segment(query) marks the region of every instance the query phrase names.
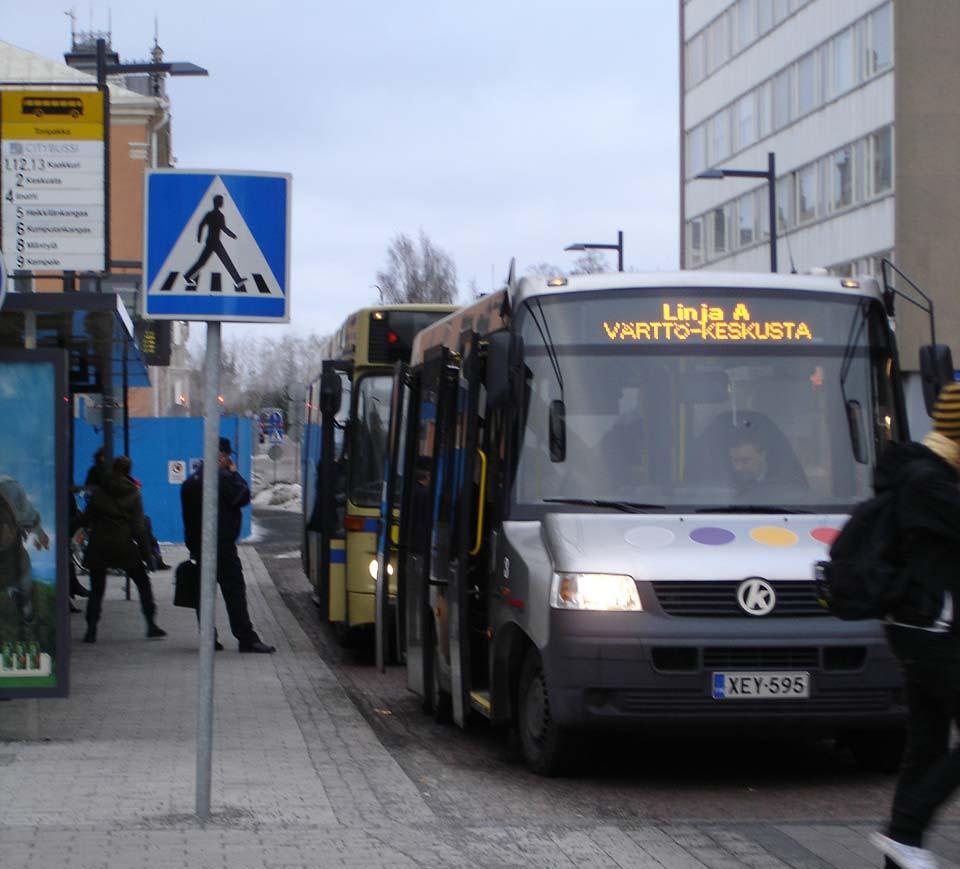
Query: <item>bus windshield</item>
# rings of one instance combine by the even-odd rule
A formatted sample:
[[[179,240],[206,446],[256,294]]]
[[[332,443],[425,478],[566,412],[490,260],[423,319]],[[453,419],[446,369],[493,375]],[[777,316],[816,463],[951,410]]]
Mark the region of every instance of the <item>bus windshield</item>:
[[[886,440],[897,437],[891,350],[880,304],[863,297],[802,291],[789,294],[727,290],[658,291],[650,289],[541,297],[526,301],[519,312],[528,380],[525,430],[515,486],[517,505],[600,502],[623,509],[684,511],[779,511],[844,512],[870,494],[873,465]],[[563,402],[565,449],[562,459],[550,449],[551,407]]]

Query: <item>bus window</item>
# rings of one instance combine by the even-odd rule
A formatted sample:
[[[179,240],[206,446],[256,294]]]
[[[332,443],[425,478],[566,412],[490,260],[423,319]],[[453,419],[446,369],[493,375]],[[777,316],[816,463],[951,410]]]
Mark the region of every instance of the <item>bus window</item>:
[[[350,483],[349,496],[352,503],[365,507],[374,507],[380,505],[384,461],[386,456],[392,377],[384,375],[364,377],[357,386],[357,399],[354,430],[351,435],[352,451],[350,459]]]

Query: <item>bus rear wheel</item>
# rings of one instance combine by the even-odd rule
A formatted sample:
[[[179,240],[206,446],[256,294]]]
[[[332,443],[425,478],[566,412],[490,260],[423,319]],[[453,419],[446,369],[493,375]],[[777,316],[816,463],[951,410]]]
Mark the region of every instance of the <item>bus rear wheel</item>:
[[[571,736],[567,730],[558,725],[552,716],[546,679],[540,656],[535,649],[529,649],[520,672],[518,696],[518,729],[521,748],[526,766],[539,775],[552,776],[561,774],[567,770],[569,761]]]

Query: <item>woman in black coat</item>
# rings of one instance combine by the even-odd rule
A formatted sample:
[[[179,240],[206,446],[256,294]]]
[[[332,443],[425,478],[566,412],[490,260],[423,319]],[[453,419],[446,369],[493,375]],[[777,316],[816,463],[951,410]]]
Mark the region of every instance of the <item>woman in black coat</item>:
[[[89,572],[91,587],[86,610],[87,629],[83,642],[96,643],[96,633],[106,586],[106,574],[108,567],[124,570],[137,586],[143,613],[147,623],[147,638],[165,637],[167,633],[157,626],[154,619],[156,609],[150,581],[144,566],[150,555],[150,543],[145,521],[141,496],[137,484],[129,475],[133,465],[127,456],[119,456],[114,460],[112,472],[104,477],[101,485],[95,487],[89,499],[85,517],[89,533],[89,541],[85,555],[85,564]]]

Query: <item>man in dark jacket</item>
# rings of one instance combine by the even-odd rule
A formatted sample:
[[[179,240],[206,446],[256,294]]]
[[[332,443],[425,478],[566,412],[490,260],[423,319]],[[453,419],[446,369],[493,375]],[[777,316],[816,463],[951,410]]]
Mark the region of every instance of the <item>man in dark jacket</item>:
[[[232,632],[238,642],[240,652],[269,653],[276,651],[274,646],[263,643],[252,625],[248,610],[242,565],[235,545],[241,530],[242,508],[250,503],[250,491],[247,483],[239,473],[232,459],[232,448],[228,438],[220,438],[219,447],[217,580],[224,599]],[[186,544],[192,559],[199,563],[202,553],[202,504],[203,470],[202,464],[181,486],[181,502]],[[219,641],[215,640],[217,651],[223,648]]]
[[[955,608],[960,605],[960,384],[952,383],[944,387],[934,407],[934,430],[920,443],[891,445],[880,460],[874,481],[877,492],[891,489],[895,492],[898,530],[893,562],[906,574],[906,600],[888,617],[887,638],[903,669],[909,713],[907,747],[893,801],[890,823],[885,834],[873,833],[872,840],[885,855],[888,869],[934,869],[937,864],[931,852],[923,848],[923,837],[937,810],[960,785],[960,747],[949,750],[950,724],[960,721],[960,622]]]
[[[165,637],[167,633],[157,626],[154,619],[156,610],[151,584],[144,565],[150,554],[140,491],[130,474],[133,465],[127,456],[119,456],[114,460],[112,470],[92,492],[85,514],[90,537],[85,554],[85,564],[88,569],[91,587],[86,610],[87,630],[83,640],[86,644],[96,642],[97,631],[106,585],[107,568],[124,569],[136,585],[140,598],[141,608],[147,623],[147,638]]]

